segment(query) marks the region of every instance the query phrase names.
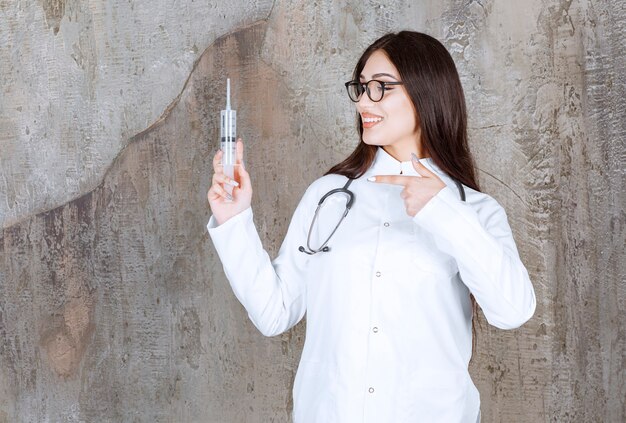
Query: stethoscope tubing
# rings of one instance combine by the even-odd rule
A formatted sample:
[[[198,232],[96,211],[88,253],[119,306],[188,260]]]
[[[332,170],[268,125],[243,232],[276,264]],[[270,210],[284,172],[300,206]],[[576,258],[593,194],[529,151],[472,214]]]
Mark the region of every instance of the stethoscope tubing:
[[[309,255],[313,255],[320,252],[330,252],[330,247],[326,246],[349,212],[355,200],[355,196],[353,192],[347,189],[354,180],[355,179],[349,178],[344,187],[334,189],[328,192],[319,200],[315,213],[308,231],[306,247],[300,246],[298,249],[299,251]],[[346,205],[346,208],[338,223],[323,244],[317,249],[312,249],[310,245],[310,241],[314,225],[318,217],[318,214],[324,200],[335,193],[344,193],[348,195],[349,199]],[[459,181],[455,180],[454,181],[458,189],[461,201],[466,202],[466,194],[463,186]]]

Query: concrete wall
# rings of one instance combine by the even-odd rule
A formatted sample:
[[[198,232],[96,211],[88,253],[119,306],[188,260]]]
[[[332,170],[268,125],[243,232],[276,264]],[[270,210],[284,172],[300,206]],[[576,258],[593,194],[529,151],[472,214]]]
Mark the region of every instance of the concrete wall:
[[[280,337],[268,339],[257,333],[231,291],[203,227],[210,213],[205,200],[219,128],[216,117],[223,106],[225,75],[231,76],[240,132],[248,146],[247,162],[255,188],[253,203],[259,231],[271,255],[277,251],[296,203],[309,182],[346,155],[356,144],[353,110],[342,89],[362,48],[385,32],[407,28],[428,32],[442,40],[453,54],[465,87],[470,117],[471,144],[477,159],[483,189],[503,203],[538,294],[536,316],[521,329],[505,332],[483,325],[471,371],[481,393],[484,422],[582,421],[620,422],[626,419],[626,339],[624,243],[624,156],[626,93],[626,6],[623,2],[530,0],[522,3],[494,1],[227,1],[76,2],[70,1],[0,2],[0,349],[0,422],[80,421],[287,422],[291,406],[291,388],[305,333],[303,323]]]

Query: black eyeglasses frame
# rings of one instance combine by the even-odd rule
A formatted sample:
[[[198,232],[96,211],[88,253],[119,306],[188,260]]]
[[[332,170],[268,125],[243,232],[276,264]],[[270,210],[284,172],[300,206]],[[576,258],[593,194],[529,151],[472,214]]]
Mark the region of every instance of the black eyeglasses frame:
[[[372,102],[377,102],[381,101],[384,97],[385,92],[388,86],[399,85],[403,85],[403,82],[398,82],[382,81],[374,79],[366,82],[354,81],[356,80],[349,81],[344,84],[348,93],[350,100],[355,103],[359,101],[363,94],[364,91],[367,95]],[[371,82],[375,82],[379,84],[382,88],[382,93],[380,99],[376,100],[373,99],[370,90],[369,85]],[[356,100],[351,97],[350,90],[350,86],[360,86],[364,88],[363,91]]]

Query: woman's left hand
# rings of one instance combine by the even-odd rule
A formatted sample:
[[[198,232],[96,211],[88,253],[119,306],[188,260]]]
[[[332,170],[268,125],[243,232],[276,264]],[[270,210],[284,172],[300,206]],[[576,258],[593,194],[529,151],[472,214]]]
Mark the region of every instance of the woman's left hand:
[[[414,168],[420,176],[392,175],[378,175],[367,179],[372,182],[399,185],[404,187],[400,195],[405,204],[407,215],[413,217],[442,189],[447,185],[435,174],[428,169],[413,157],[412,163]]]

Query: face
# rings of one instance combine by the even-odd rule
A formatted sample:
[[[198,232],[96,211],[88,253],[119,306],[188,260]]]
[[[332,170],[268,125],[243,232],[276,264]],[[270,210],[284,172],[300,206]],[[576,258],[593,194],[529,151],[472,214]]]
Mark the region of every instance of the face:
[[[356,104],[357,111],[360,115],[363,128],[363,140],[365,144],[383,146],[387,152],[400,161],[409,161],[411,152],[419,153],[417,157],[421,157],[421,149],[419,143],[419,128],[416,123],[414,107],[403,85],[393,85],[385,88],[383,98],[378,102],[372,102],[365,92]],[[362,83],[374,79],[389,82],[401,82],[398,71],[383,51],[377,50],[368,59],[359,78]]]

